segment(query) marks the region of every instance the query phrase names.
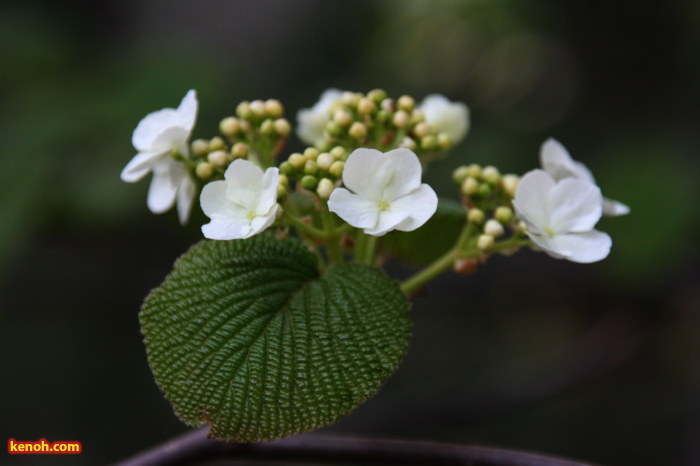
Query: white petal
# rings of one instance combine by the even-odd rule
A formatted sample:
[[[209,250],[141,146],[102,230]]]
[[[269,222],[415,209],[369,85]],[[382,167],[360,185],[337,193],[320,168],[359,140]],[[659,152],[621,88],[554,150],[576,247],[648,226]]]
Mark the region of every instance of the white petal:
[[[229,202],[226,196],[227,184],[225,181],[214,181],[205,185],[202,190],[200,196],[200,205],[205,215],[211,218],[219,218],[224,216],[225,209]]]
[[[409,211],[401,209],[394,209],[390,208],[379,212],[378,220],[376,226],[373,228],[363,230],[367,234],[375,236],[382,236],[387,233],[394,230],[400,224],[406,220],[410,215]]]
[[[542,170],[536,169],[525,174],[521,179],[516,190],[513,203],[517,216],[526,223],[529,229],[536,234],[542,234],[544,229],[550,227],[549,194],[557,182],[546,172]]]
[[[608,216],[618,216],[627,214],[630,212],[630,208],[626,205],[622,203],[609,199],[603,197],[602,207],[602,211],[603,215]]]
[[[162,157],[168,153],[166,152],[140,152],[128,163],[121,173],[121,179],[126,182],[134,182],[138,181],[151,171],[154,165],[161,161]]]
[[[210,239],[221,240],[241,239],[250,236],[251,226],[247,223],[241,223],[234,220],[217,218],[211,220],[211,222],[202,226],[202,232],[205,237]]]
[[[276,215],[277,210],[279,206],[275,202],[275,205],[271,208],[269,212],[264,215],[254,217],[250,223],[251,230],[246,237],[252,236],[261,232],[268,228],[274,222]]]
[[[232,202],[240,206],[248,211],[256,211],[258,202],[263,192],[262,184],[263,178],[263,173],[261,169],[253,163],[242,159],[238,159],[229,165],[225,173],[225,179],[228,187],[227,194],[227,198]]]
[[[195,90],[190,90],[183,99],[177,109],[180,121],[180,126],[184,128],[189,134],[193,127],[196,119],[198,108],[198,103]]]
[[[542,144],[540,152],[540,159],[543,169],[549,173],[557,181],[570,177],[580,179],[595,184],[594,178],[592,174],[585,165],[572,159],[569,153],[563,145],[553,138],[549,138]]]
[[[189,175],[186,172],[178,187],[177,204],[178,214],[181,226],[187,224],[191,210],[195,191],[195,183]]]
[[[258,198],[255,211],[258,216],[262,216],[269,215],[270,210],[277,205],[277,189],[279,182],[279,172],[278,168],[270,167],[265,172],[262,177],[261,184],[261,191]]]
[[[331,194],[327,204],[330,211],[335,213],[352,226],[358,228],[366,229],[375,227],[378,221],[379,212],[379,208],[377,203],[371,200],[366,199],[358,195],[354,194],[343,188],[336,188]]]
[[[436,212],[438,200],[436,193],[428,184],[422,184],[420,188],[392,202],[392,208],[402,209],[403,208],[410,211],[410,216],[396,226],[396,229],[402,231],[412,231],[422,226]]]
[[[390,168],[393,171],[383,179],[378,177],[377,181],[383,185],[382,197],[387,200],[394,200],[418,189],[421,185],[421,181],[422,167],[416,154],[407,148],[398,148],[382,154],[391,162]]]
[[[177,111],[171,108],[167,108],[151,113],[139,122],[132,136],[132,142],[135,148],[141,152],[150,152],[154,151],[153,146],[153,141],[163,132],[169,128],[179,126],[180,122],[180,117]]]
[[[529,235],[533,241],[537,245],[551,256],[557,258],[565,258],[573,262],[586,263],[596,262],[605,258],[609,253],[612,242],[610,237],[605,233],[595,230],[586,232],[557,235],[551,237],[544,235]]]
[[[572,178],[567,178],[560,181],[550,190],[549,199],[549,226],[554,234],[577,232],[591,231],[602,215],[602,196],[598,187],[587,182]]]
[[[408,149],[402,148],[383,153],[374,149],[359,148],[352,152],[347,159],[343,172],[343,182],[346,187],[356,193],[368,199],[378,202],[384,200],[389,202],[416,189],[420,186],[422,168],[416,155]]]
[[[469,110],[467,106],[460,102],[452,102],[442,95],[436,94],[432,94],[425,97],[420,107],[425,117],[425,121],[432,125],[441,132],[446,132],[454,144],[461,142],[464,138],[469,128]]]
[[[177,163],[172,160],[166,159],[154,166],[153,171],[153,178],[148,192],[147,205],[152,212],[157,214],[162,213],[170,209],[174,205],[176,197],[177,189],[180,179],[175,179],[171,171],[170,163]]]
[[[163,130],[152,142],[152,146],[154,151],[169,152],[178,151],[186,153],[186,142],[189,137],[189,131],[182,127],[178,126],[174,126]]]
[[[319,101],[312,108],[302,109],[297,112],[297,136],[304,142],[310,145],[314,145],[322,138],[326,125],[330,119],[329,110],[331,103],[340,98],[342,94],[340,90],[331,88],[324,91]]]

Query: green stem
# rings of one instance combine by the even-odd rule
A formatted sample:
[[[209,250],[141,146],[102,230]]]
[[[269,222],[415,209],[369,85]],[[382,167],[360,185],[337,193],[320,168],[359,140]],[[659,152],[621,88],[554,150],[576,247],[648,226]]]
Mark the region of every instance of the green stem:
[[[354,258],[355,262],[361,263],[364,257],[364,253],[366,248],[366,242],[367,236],[361,230],[357,230],[355,238],[354,253]]]
[[[325,207],[320,213],[326,234],[325,241],[328,257],[331,264],[341,263],[343,260],[342,252],[339,240],[339,235],[336,229],[332,213]]]
[[[406,294],[408,294],[418,289],[433,279],[453,265],[459,251],[457,247],[450,249],[450,250],[427,267],[403,282],[400,286],[402,291]]]
[[[376,248],[378,237],[370,235],[364,235],[369,237],[366,240],[366,244],[364,253],[364,257],[362,258],[362,262],[369,265],[373,265],[375,261]]]
[[[299,219],[284,211],[284,218],[294,227],[301,232],[305,233],[314,237],[320,239],[324,240],[328,238],[328,233],[325,231],[314,227],[303,222]]]

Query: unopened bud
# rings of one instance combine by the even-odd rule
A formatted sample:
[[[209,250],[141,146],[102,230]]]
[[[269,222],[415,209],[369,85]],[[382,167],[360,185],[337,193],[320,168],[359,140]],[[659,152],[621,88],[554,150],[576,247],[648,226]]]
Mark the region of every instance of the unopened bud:
[[[417,124],[425,121],[424,113],[419,109],[414,109],[411,113],[411,124],[415,125]]]
[[[349,129],[348,134],[353,138],[357,140],[363,140],[367,135],[367,130],[366,126],[359,122],[354,122]]]
[[[482,183],[479,187],[477,191],[477,194],[485,198],[491,196],[492,192],[491,186],[487,183]]]
[[[334,176],[338,178],[340,178],[342,175],[344,168],[345,163],[342,161],[336,161],[330,166],[329,171],[329,173]]]
[[[221,150],[225,148],[225,144],[224,140],[220,137],[216,136],[209,141],[209,151],[214,151]]]
[[[412,151],[415,151],[417,147],[415,140],[409,137],[405,137],[399,145],[399,147],[406,148]]]
[[[317,192],[318,196],[323,200],[327,200],[330,196],[335,187],[334,183],[328,178],[323,178],[318,182]]]
[[[368,115],[372,113],[376,110],[376,106],[374,102],[367,98],[363,98],[358,101],[357,110],[360,115]]]
[[[468,170],[466,166],[459,166],[453,171],[452,176],[453,181],[458,184],[461,185],[467,177],[468,175]]]
[[[480,165],[476,164],[470,164],[467,168],[468,172],[468,176],[475,178],[477,178],[481,177],[482,169]]]
[[[249,149],[247,145],[239,142],[239,143],[234,144],[231,150],[232,155],[234,159],[240,158],[244,158],[247,156]]]
[[[250,119],[253,115],[252,111],[250,107],[250,103],[248,101],[244,101],[239,104],[238,105],[236,109],[236,115],[240,118],[246,119]]]
[[[513,198],[517,189],[520,179],[517,175],[511,174],[507,174],[502,177],[502,185],[505,192],[509,197]]]
[[[452,146],[453,144],[451,139],[449,135],[445,133],[439,133],[437,137],[437,142],[439,149],[445,151],[445,150],[449,150]]]
[[[195,156],[201,157],[205,155],[209,152],[209,141],[202,139],[197,139],[192,142],[191,146],[192,152]]]
[[[479,184],[477,180],[471,177],[466,177],[463,181],[461,185],[461,191],[463,195],[468,196],[472,196],[477,192],[479,188]]]
[[[500,222],[504,224],[508,223],[512,220],[513,216],[513,211],[508,207],[504,206],[500,206],[495,209],[494,217]]]
[[[324,171],[328,171],[330,167],[335,161],[334,157],[330,153],[324,152],[319,155],[316,161],[318,168]]]
[[[313,160],[308,160],[305,162],[304,169],[304,173],[308,175],[314,175],[318,173],[318,168],[317,163]]]
[[[378,104],[382,102],[386,97],[387,96],[386,92],[382,89],[375,89],[367,93],[367,98],[371,99],[373,101]]]
[[[435,136],[433,135],[429,135],[422,137],[420,141],[421,148],[424,150],[428,150],[428,151],[436,149],[437,145],[437,140]]]
[[[518,222],[517,226],[517,230],[522,233],[526,233],[528,230],[527,224],[523,221],[522,220]]]
[[[398,108],[407,112],[411,112],[413,109],[415,105],[415,101],[411,96],[407,95],[403,95],[398,99],[397,104]]]
[[[468,275],[475,272],[479,264],[479,260],[471,258],[459,258],[454,261],[453,266],[453,271],[461,275]]]
[[[333,121],[341,127],[345,127],[349,126],[352,121],[352,117],[350,113],[344,110],[339,110],[334,113],[333,117]]]
[[[273,120],[269,119],[265,119],[262,123],[260,127],[260,131],[262,135],[269,136],[275,134],[275,129]]]
[[[269,99],[264,102],[264,106],[265,112],[268,116],[274,119],[278,119],[283,116],[284,111],[283,107],[280,101],[276,99]]]
[[[493,186],[497,185],[501,180],[501,175],[499,171],[496,167],[492,166],[487,166],[483,168],[481,176],[483,180]]]
[[[279,178],[278,183],[283,186],[288,187],[289,183],[288,176],[284,174],[280,173],[282,174],[279,174]]]
[[[278,203],[277,206],[277,208],[275,216],[276,221],[281,222],[284,216],[284,210],[282,205]]]
[[[310,148],[305,149],[303,155],[306,160],[316,160],[319,154],[319,152],[316,148],[312,147],[308,147]]]
[[[279,199],[287,195],[287,191],[286,187],[280,184],[278,184],[277,189],[277,199]]]
[[[394,100],[386,98],[384,99],[383,99],[380,105],[382,109],[388,112],[393,112],[396,108]]]
[[[302,155],[298,153],[293,153],[295,154],[290,155],[288,159],[288,163],[295,169],[297,170],[301,169],[304,165],[306,160]]]
[[[395,127],[401,129],[405,128],[409,124],[410,118],[409,114],[405,111],[401,110],[395,113],[392,119],[392,122]]]
[[[467,215],[469,222],[476,224],[478,224],[482,223],[485,217],[485,216],[484,212],[480,209],[476,208],[470,208]]]
[[[497,220],[493,219],[489,219],[486,223],[484,227],[484,233],[491,236],[495,238],[500,236],[505,233],[504,229],[501,223]]]
[[[274,121],[274,129],[280,136],[284,137],[288,136],[291,131],[291,126],[288,120],[284,118],[279,118]]]
[[[265,115],[265,105],[263,101],[261,100],[255,100],[250,103],[250,109],[253,115],[258,118],[263,118]]]
[[[315,189],[318,182],[317,178],[315,176],[311,175],[304,175],[301,180],[301,184],[303,188],[309,190],[313,190]]]
[[[227,136],[231,137],[236,135],[240,132],[241,126],[240,128],[240,123],[237,118],[232,117],[228,117],[223,119],[220,123],[219,128],[221,133]]]
[[[336,146],[331,149],[330,153],[336,161],[340,159],[344,156],[348,154],[345,148],[341,146]]]
[[[432,132],[431,128],[429,124],[425,122],[420,122],[422,123],[419,123],[414,127],[413,132],[414,133],[416,137],[421,138],[428,135]]]
[[[488,251],[492,249],[495,242],[494,237],[487,234],[483,234],[478,237],[476,245],[479,250],[484,251]]]
[[[333,120],[331,120],[326,123],[325,128],[326,132],[331,136],[340,136],[343,132],[343,126],[342,126]]]
[[[213,167],[210,163],[206,162],[200,162],[196,167],[195,172],[197,177],[203,180],[209,179],[213,173]]]
[[[285,176],[289,176],[291,175],[293,171],[293,166],[287,161],[285,161],[281,163],[279,167],[280,177],[284,175]]]
[[[207,159],[210,164],[216,167],[224,167],[229,161],[227,152],[221,150],[217,150],[208,154]]]

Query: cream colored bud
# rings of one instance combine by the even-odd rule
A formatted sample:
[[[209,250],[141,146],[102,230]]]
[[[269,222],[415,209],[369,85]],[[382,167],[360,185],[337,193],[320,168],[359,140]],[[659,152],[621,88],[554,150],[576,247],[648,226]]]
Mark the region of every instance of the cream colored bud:
[[[496,167],[492,166],[487,166],[483,168],[481,176],[483,180],[493,186],[497,185],[501,179],[501,175],[499,171]]]
[[[372,113],[376,110],[376,106],[373,101],[367,98],[363,98],[359,100],[357,106],[357,110],[360,115],[368,115]]]
[[[485,252],[492,249],[495,242],[494,237],[487,234],[483,234],[478,237],[476,246],[480,250]]]
[[[333,121],[341,127],[346,127],[350,125],[352,121],[352,115],[348,112],[344,110],[337,110],[333,115]]]
[[[201,162],[196,166],[195,173],[197,177],[203,180],[209,179],[213,174],[213,167],[210,163],[206,162]]]
[[[278,222],[282,221],[282,220],[284,216],[284,210],[282,205],[278,203],[277,206],[276,214],[275,215],[275,220]]]
[[[250,103],[248,101],[244,101],[240,103],[239,103],[236,109],[236,115],[240,118],[246,119],[250,119],[253,115],[253,114],[250,107]]]
[[[265,105],[263,101],[261,100],[255,100],[250,103],[250,109],[253,115],[258,118],[261,118],[265,116]]]
[[[318,172],[318,168],[317,163],[313,160],[306,160],[305,164],[304,165],[304,173],[308,175],[314,175]]]
[[[330,153],[324,152],[319,155],[316,161],[318,168],[324,171],[328,171],[330,167],[335,161],[334,157]]]
[[[330,166],[329,171],[329,173],[334,176],[338,178],[340,178],[342,175],[344,168],[345,163],[342,161],[336,161]]]
[[[406,111],[400,110],[395,113],[392,119],[392,124],[396,127],[400,129],[404,128],[408,125],[410,120],[410,116]]]
[[[419,123],[414,127],[413,132],[414,133],[416,137],[421,138],[431,134],[432,130],[429,124],[425,122],[420,122],[422,123]]]
[[[526,233],[528,230],[527,224],[523,221],[522,220],[518,222],[517,226],[517,230],[522,233]]]
[[[461,185],[461,191],[463,195],[467,196],[471,196],[477,193],[479,186],[479,182],[474,178],[467,176],[463,181]]]
[[[269,99],[264,102],[264,108],[266,115],[274,119],[278,119],[281,118],[284,112],[284,109],[280,101],[276,99]]]
[[[291,131],[291,126],[288,120],[284,118],[279,118],[274,121],[274,129],[280,136],[284,137],[288,136]]]
[[[262,122],[260,129],[261,134],[268,136],[275,134],[275,129],[273,120],[269,119],[267,119]]]
[[[508,207],[504,206],[500,206],[495,209],[494,217],[500,222],[504,224],[508,223],[512,220],[513,216],[513,210]]]
[[[409,137],[405,137],[399,145],[399,147],[406,148],[412,151],[415,151],[417,147],[415,140]]]
[[[345,148],[341,146],[336,146],[331,149],[330,153],[336,161],[340,159],[344,156],[348,154]]]
[[[297,170],[301,169],[304,165],[306,161],[305,157],[299,153],[295,153],[289,156],[288,160],[289,164],[295,169]]]
[[[216,136],[209,141],[209,151],[215,151],[224,149],[226,145],[225,144],[224,140],[220,137]]]
[[[316,160],[319,154],[319,152],[316,148],[310,147],[306,149],[305,150],[303,154],[303,155],[306,160]]]
[[[353,138],[357,140],[363,140],[367,135],[367,130],[366,126],[359,122],[354,122],[349,129],[348,134]]]
[[[399,98],[397,102],[397,106],[398,108],[407,112],[411,112],[414,109],[415,105],[415,101],[411,96],[407,95],[404,95]]]
[[[380,105],[382,109],[388,112],[392,112],[395,111],[396,107],[395,102],[393,99],[392,99],[387,98],[383,99]]]
[[[280,184],[278,184],[277,189],[277,197],[278,199],[283,197],[287,194],[287,190],[286,187]]]
[[[330,196],[335,187],[334,183],[328,178],[323,178],[318,182],[317,192],[318,196],[323,200],[327,200]]]
[[[485,214],[484,213],[481,209],[475,208],[470,208],[467,215],[469,222],[476,224],[479,224],[483,222],[485,218]]]
[[[287,175],[283,174],[279,174],[279,178],[278,183],[279,184],[283,186],[288,187],[289,185],[289,180]]]
[[[227,136],[231,137],[237,135],[240,131],[241,128],[238,119],[232,117],[228,117],[223,119],[220,123],[219,128],[221,133]]]
[[[468,168],[465,166],[459,166],[453,171],[452,176],[453,181],[461,186],[461,185],[468,176]]]
[[[415,125],[417,124],[425,121],[424,113],[419,109],[414,109],[411,113],[411,124]]]
[[[386,92],[382,89],[375,89],[367,93],[367,98],[371,99],[373,101],[378,104],[382,102],[386,97],[387,96]]]
[[[452,146],[453,144],[451,139],[449,135],[445,133],[439,133],[437,137],[437,142],[439,149],[445,151],[445,150],[449,150]]]
[[[243,158],[245,158],[248,154],[249,149],[247,145],[240,142],[233,145],[231,152],[234,159]]]
[[[224,167],[229,162],[228,155],[225,151],[221,150],[217,150],[208,154],[207,159],[210,164],[216,167]]]
[[[206,155],[209,151],[209,141],[202,139],[195,139],[191,145],[192,153],[196,156],[200,157]]]
[[[341,95],[341,99],[344,104],[348,106],[353,108],[356,107],[362,97],[361,94],[346,91]]]
[[[484,233],[491,236],[495,238],[500,236],[505,233],[504,229],[501,223],[497,220],[493,219],[489,219],[486,223],[484,227]]]
[[[507,174],[502,177],[501,181],[504,190],[507,195],[512,198],[514,197],[520,180],[519,176],[512,174]]]
[[[468,172],[468,176],[475,178],[477,178],[481,177],[482,169],[480,165],[476,164],[470,164],[467,168]]]
[[[325,129],[327,133],[331,136],[340,136],[343,132],[343,127],[337,123],[333,120],[331,120],[326,123]]]
[[[437,140],[435,136],[433,135],[429,135],[422,137],[420,141],[420,145],[423,150],[429,150],[427,151],[433,150],[437,148]]]

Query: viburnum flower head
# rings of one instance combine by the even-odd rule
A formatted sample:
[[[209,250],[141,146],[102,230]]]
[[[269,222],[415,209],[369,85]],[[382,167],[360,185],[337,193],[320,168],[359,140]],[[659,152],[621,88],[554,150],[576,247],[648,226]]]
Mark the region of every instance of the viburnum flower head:
[[[520,180],[513,202],[517,215],[527,226],[527,234],[538,247],[554,258],[562,258],[581,263],[589,263],[604,259],[609,253],[612,242],[607,234],[593,229],[602,214],[602,196],[598,187],[592,183],[571,177],[557,181],[547,172],[538,169],[526,173]]]
[[[121,172],[121,179],[126,182],[137,182],[152,171],[153,175],[146,204],[153,213],[162,213],[172,208],[176,200],[180,223],[185,224],[188,219],[195,190],[194,182],[183,164],[173,159],[171,154],[178,153],[184,156],[188,156],[188,141],[197,116],[198,104],[195,90],[190,90],[183,99],[177,109],[167,108],[151,113],[140,121],[133,133],[132,142],[138,153]]]
[[[419,108],[423,113],[426,122],[435,127],[437,131],[446,133],[453,144],[457,144],[463,140],[467,133],[470,125],[469,110],[465,104],[460,102],[452,102],[444,96],[439,94],[432,94],[425,97]]]
[[[313,107],[299,110],[297,114],[297,127],[296,131],[299,138],[304,142],[313,146],[322,138],[326,125],[330,120],[330,116],[329,112],[331,104],[336,100],[340,99],[342,95],[342,91],[334,88],[329,88],[322,94],[320,99]]]
[[[263,173],[261,169],[252,162],[242,159],[238,159],[230,164],[224,175],[225,180],[208,183],[203,189],[200,198],[201,208],[206,215],[211,218],[211,222],[202,226],[202,232],[206,238],[220,240],[241,239],[250,237],[263,231],[274,222],[278,207],[277,200],[277,188],[279,180],[278,168],[270,167]]]
[[[352,226],[363,229],[367,235],[381,236],[392,230],[411,231],[420,227],[435,213],[437,206],[437,196],[431,187],[426,184],[421,184],[421,165],[417,156],[410,149],[400,148],[385,153],[372,149],[360,148],[352,152],[346,161],[342,177],[345,188],[338,188],[333,191],[328,202],[329,210],[335,213]]]
[[[589,169],[583,164],[572,159],[569,153],[563,145],[553,138],[548,138],[542,145],[540,153],[540,157],[542,168],[556,180],[558,181],[569,177],[585,181],[595,185],[595,180]],[[630,208],[626,205],[616,201],[604,198],[602,200],[602,214],[608,216],[617,216],[626,214],[630,212]]]

